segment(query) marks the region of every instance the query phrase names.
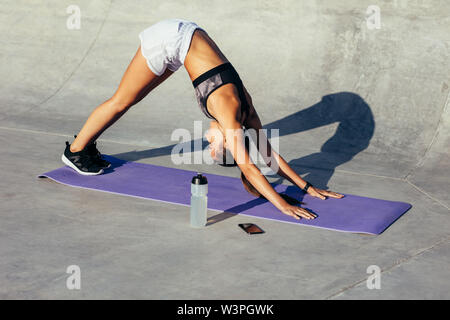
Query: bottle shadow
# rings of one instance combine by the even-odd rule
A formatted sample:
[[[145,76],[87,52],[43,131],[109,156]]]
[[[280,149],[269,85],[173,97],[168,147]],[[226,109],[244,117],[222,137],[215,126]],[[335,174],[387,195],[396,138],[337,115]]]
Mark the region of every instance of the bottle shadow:
[[[275,121],[269,123],[263,126],[269,134],[271,129],[278,129],[280,137],[298,133],[335,123],[338,123],[337,129],[331,137],[321,146],[320,151],[301,157],[290,160],[289,165],[300,175],[307,174],[302,178],[322,189],[327,189],[329,181],[333,175],[336,167],[351,160],[356,155],[368,147],[375,130],[375,121],[370,106],[357,94],[350,92],[340,92],[323,96],[319,102],[307,108]],[[128,161],[133,161],[172,154],[173,147],[180,144],[172,144],[167,146],[140,151],[134,151],[112,155]],[[264,199],[255,199],[241,205],[229,209],[209,219],[208,225],[224,220],[223,217],[227,218],[268,201]],[[296,198],[300,201],[299,197],[302,192],[297,186],[289,186],[285,193],[291,195],[296,194]],[[199,141],[192,140],[183,143],[187,150],[193,150],[194,143]],[[283,177],[271,183],[274,185],[282,183]],[[202,138],[202,148],[207,147],[208,142]],[[124,162],[115,164],[121,166]]]
[[[212,216],[208,218],[206,226],[208,226],[232,217],[251,208],[256,207],[268,202],[268,200],[261,198],[256,198],[241,204],[228,208],[224,210],[220,213],[216,215]],[[300,205],[301,203],[305,204],[302,207],[307,209],[318,217],[318,213],[312,209],[307,207],[307,203],[303,203],[303,198],[305,194],[302,190],[293,186],[288,186],[284,192],[279,193],[289,204],[294,205]],[[275,188],[278,183],[270,183]]]

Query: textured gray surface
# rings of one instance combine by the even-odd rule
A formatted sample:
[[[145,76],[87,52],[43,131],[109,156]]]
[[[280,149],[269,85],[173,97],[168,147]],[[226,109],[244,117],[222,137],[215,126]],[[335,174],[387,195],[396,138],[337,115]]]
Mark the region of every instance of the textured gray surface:
[[[381,11],[381,29],[369,30],[365,22],[367,4],[360,1],[192,1],[187,4],[163,1],[77,1],[81,11],[81,30],[66,29],[68,1],[3,1],[0,10],[0,75],[0,137],[2,178],[0,184],[0,298],[271,298],[349,298],[449,298],[449,252],[450,88],[450,5],[445,1],[377,1]],[[342,192],[411,203],[413,208],[380,236],[370,237],[307,228],[270,221],[250,219],[267,231],[263,236],[247,237],[236,225],[250,220],[236,215],[201,230],[189,228],[186,207],[80,190],[37,179],[36,175],[62,165],[59,159],[65,140],[78,131],[93,108],[111,96],[138,47],[137,33],[158,20],[171,17],[190,19],[206,29],[238,71],[266,128],[280,128],[280,151],[301,176],[319,186]],[[99,150],[125,159],[170,166],[171,132],[178,127],[192,130],[194,120],[202,120],[205,128],[208,122],[196,104],[193,88],[183,67],[102,135]],[[82,289],[74,292],[65,288],[67,265],[78,264],[82,272]],[[367,290],[365,283],[367,266],[374,264],[383,269],[381,290]],[[187,165],[182,168],[238,176],[238,170],[206,165]]]

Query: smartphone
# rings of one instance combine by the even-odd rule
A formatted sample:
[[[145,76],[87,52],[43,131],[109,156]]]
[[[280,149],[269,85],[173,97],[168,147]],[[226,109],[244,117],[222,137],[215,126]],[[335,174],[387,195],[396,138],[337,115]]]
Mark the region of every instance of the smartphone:
[[[239,224],[239,228],[240,227],[247,233],[251,235],[252,234],[260,234],[264,233],[264,231],[256,225],[252,223],[246,223],[242,224]]]

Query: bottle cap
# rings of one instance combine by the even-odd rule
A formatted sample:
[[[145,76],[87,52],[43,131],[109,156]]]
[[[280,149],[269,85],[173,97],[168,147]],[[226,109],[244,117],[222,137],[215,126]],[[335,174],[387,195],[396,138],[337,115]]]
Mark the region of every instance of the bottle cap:
[[[207,180],[207,178],[200,173],[197,173],[197,176],[194,176],[191,183],[194,184],[199,185],[203,185],[208,183]]]

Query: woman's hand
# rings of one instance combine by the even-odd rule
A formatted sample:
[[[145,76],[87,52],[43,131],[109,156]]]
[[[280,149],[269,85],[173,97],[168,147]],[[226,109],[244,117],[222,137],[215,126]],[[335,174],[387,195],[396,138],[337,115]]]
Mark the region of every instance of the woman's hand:
[[[280,211],[285,214],[293,217],[296,219],[306,218],[307,219],[315,219],[317,216],[314,214],[303,208],[297,206],[289,205],[285,205]]]
[[[315,197],[319,198],[323,200],[324,200],[328,197],[335,198],[342,198],[345,196],[344,195],[328,190],[324,190],[311,186],[307,189],[307,193],[312,196]]]

